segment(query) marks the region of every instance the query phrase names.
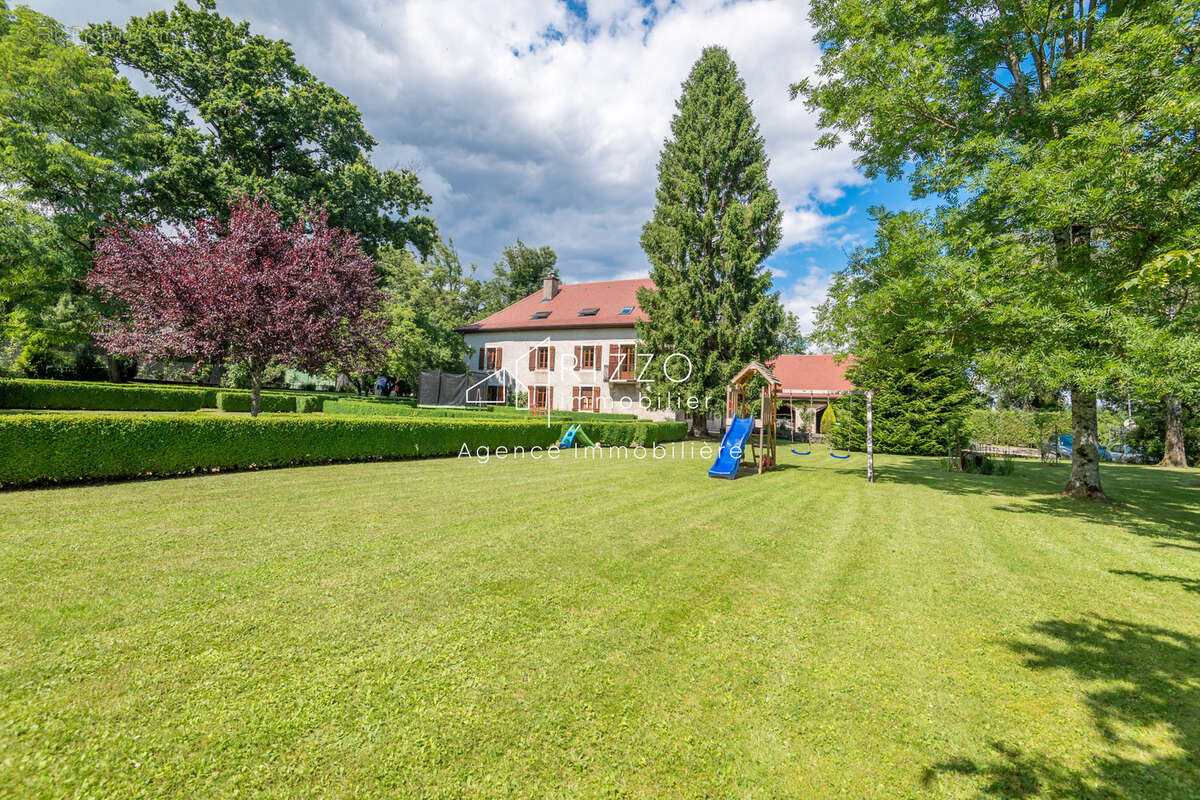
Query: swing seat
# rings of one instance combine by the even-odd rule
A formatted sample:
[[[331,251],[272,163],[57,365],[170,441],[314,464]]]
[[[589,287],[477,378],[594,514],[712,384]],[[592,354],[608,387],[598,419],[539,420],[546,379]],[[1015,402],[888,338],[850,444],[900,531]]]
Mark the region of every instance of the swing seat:
[[[831,451],[829,454],[832,458],[841,459],[846,459],[850,457],[852,453],[848,453],[845,455],[839,455]]]
[[[803,452],[795,450],[796,449],[791,449],[791,452],[797,455],[807,455],[811,454],[811,449],[808,451],[803,451]]]

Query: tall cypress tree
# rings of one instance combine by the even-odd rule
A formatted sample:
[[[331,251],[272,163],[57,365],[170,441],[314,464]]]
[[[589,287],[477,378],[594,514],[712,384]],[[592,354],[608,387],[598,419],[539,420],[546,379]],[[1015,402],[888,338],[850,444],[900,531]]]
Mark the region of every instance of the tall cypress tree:
[[[648,372],[657,378],[645,390],[659,398],[696,397],[700,407],[692,410],[694,430],[704,430],[705,408],[715,411],[723,407],[725,386],[732,374],[750,361],[777,356],[786,316],[763,263],[781,242],[781,214],[777,196],[768,179],[765,146],[735,64],[722,47],[706,47],[685,81],[658,165],[657,203],[652,218],[644,225],[641,240],[657,290],[640,290],[638,299],[649,320],[638,324],[638,336],[656,359]],[[691,377],[679,383],[670,382],[687,374],[687,363],[676,357],[663,371],[664,358],[673,353],[685,354],[691,362]]]

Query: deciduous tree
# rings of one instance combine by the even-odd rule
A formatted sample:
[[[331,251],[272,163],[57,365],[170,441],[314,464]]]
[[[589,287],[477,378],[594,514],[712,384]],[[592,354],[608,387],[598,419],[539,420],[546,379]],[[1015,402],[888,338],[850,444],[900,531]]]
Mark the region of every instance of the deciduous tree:
[[[556,252],[549,246],[531,247],[518,238],[515,244],[506,246],[500,259],[494,266],[494,277],[487,283],[487,313],[493,313],[541,289],[544,277],[554,271],[557,260]]]
[[[422,259],[407,249],[388,248],[380,253],[380,266],[384,276],[382,287],[387,295],[385,311],[388,322],[386,368],[391,374],[415,388],[422,369],[462,370],[464,358],[469,350],[462,335],[453,329],[478,317],[483,307],[484,285],[474,277],[474,267],[464,268],[451,241],[438,241],[427,257]]]
[[[1200,205],[1200,140],[1195,135],[1194,100],[1198,92],[1196,2],[1041,4],[1023,1],[944,4],[903,0],[820,0],[811,7],[823,56],[816,76],[792,87],[820,112],[828,147],[844,135],[860,153],[859,162],[869,177],[910,175],[915,196],[940,195],[945,207],[935,226],[944,249],[953,254],[958,283],[939,281],[956,298],[969,302],[932,326],[940,336],[974,352],[980,369],[1070,390],[1075,444],[1067,494],[1103,499],[1096,437],[1096,395],[1122,377],[1128,355],[1121,317],[1127,276],[1190,231]],[[908,313],[909,307],[891,307],[891,313]]]
[[[88,52],[55,20],[21,5],[12,10],[0,1],[0,184],[5,187],[0,217],[0,298],[3,327],[0,337],[18,351],[17,364],[33,365],[50,358],[62,360],[73,347],[85,344],[96,310],[94,300],[79,291],[105,214],[117,214],[149,220],[160,205],[169,203],[154,187],[163,132],[152,100],[142,97],[102,59]]]
[[[181,1],[171,9],[129,19],[123,27],[108,23],[90,26],[81,33],[85,42],[116,65],[142,73],[162,94],[173,130],[168,155],[177,195],[189,197],[196,213],[224,214],[233,198],[265,194],[287,222],[297,218],[313,202],[325,205],[332,224],[356,233],[370,253],[385,245],[400,247],[411,244],[425,251],[437,236],[433,220],[420,213],[431,202],[411,170],[378,170],[368,159],[377,142],[366,130],[356,105],[299,64],[289,43],[253,33],[248,23],[234,21],[216,12],[214,0],[198,0],[196,9]]]
[[[380,358],[383,336],[382,304],[384,299],[372,259],[363,253],[358,237],[330,225],[325,210],[311,209],[286,227],[267,199],[241,200],[231,208],[228,219],[203,218],[170,234],[158,227],[123,224],[110,229],[98,245],[98,258],[87,278],[89,286],[117,304],[96,337],[109,352],[144,358],[210,360],[244,365],[252,382],[252,414],[257,416],[263,373],[272,366],[289,366],[315,373],[331,367],[346,369]]]

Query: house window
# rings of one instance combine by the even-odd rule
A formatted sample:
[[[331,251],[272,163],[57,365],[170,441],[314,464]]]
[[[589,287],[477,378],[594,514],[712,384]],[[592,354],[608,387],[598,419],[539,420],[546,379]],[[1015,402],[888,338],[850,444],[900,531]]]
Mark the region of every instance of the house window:
[[[548,408],[549,404],[550,394],[549,387],[545,386],[535,386],[531,388],[530,398],[531,404],[531,410],[544,410]]]
[[[500,385],[490,385],[486,387],[487,389],[487,402],[494,404],[503,404],[505,400],[504,386]]]
[[[499,347],[481,347],[478,352],[478,369],[483,370],[495,371],[501,368],[502,362],[502,349]]]
[[[619,315],[628,315],[632,314],[633,306],[625,306],[620,310]]]
[[[535,312],[531,315],[531,319],[536,320],[542,320],[547,318],[551,315],[551,311],[545,310],[547,311],[539,311]]]
[[[583,317],[592,316],[597,316],[599,309],[598,307],[591,307],[582,309],[578,312],[578,316]]]
[[[584,412],[595,412],[597,409],[599,388],[592,386],[582,386],[577,388],[576,392],[578,401],[576,404],[576,410]]]
[[[634,379],[637,365],[636,345],[610,345],[609,356],[608,374],[610,380],[630,381]]]
[[[538,370],[547,370],[549,367],[549,347],[537,347],[535,367]]]
[[[580,368],[583,369],[590,370],[595,368],[595,348],[589,346],[581,348],[580,355]]]

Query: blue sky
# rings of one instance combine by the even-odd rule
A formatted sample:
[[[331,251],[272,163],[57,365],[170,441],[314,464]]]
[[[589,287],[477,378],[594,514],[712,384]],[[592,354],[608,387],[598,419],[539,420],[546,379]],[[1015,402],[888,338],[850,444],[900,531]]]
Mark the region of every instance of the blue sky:
[[[649,272],[637,237],[652,208],[656,163],[682,81],[705,45],[726,46],[746,82],[772,161],[770,174],[785,209],[783,246],[768,262],[786,305],[811,324],[811,308],[822,300],[830,273],[844,265],[847,252],[870,239],[869,206],[909,207],[905,186],[865,180],[855,169],[849,148],[817,151],[812,147],[819,133],[813,114],[787,96],[789,84],[811,73],[818,59],[804,0],[511,0],[503,3],[479,0],[218,0],[220,12],[249,21],[255,31],[292,42],[302,64],[357,103],[379,144],[372,157],[379,166],[414,168],[434,200],[433,214],[465,260],[487,274],[504,246],[517,238],[556,249],[563,278],[573,281],[635,277]],[[34,0],[33,7],[72,26],[110,19],[118,22],[172,4],[172,0]]]

